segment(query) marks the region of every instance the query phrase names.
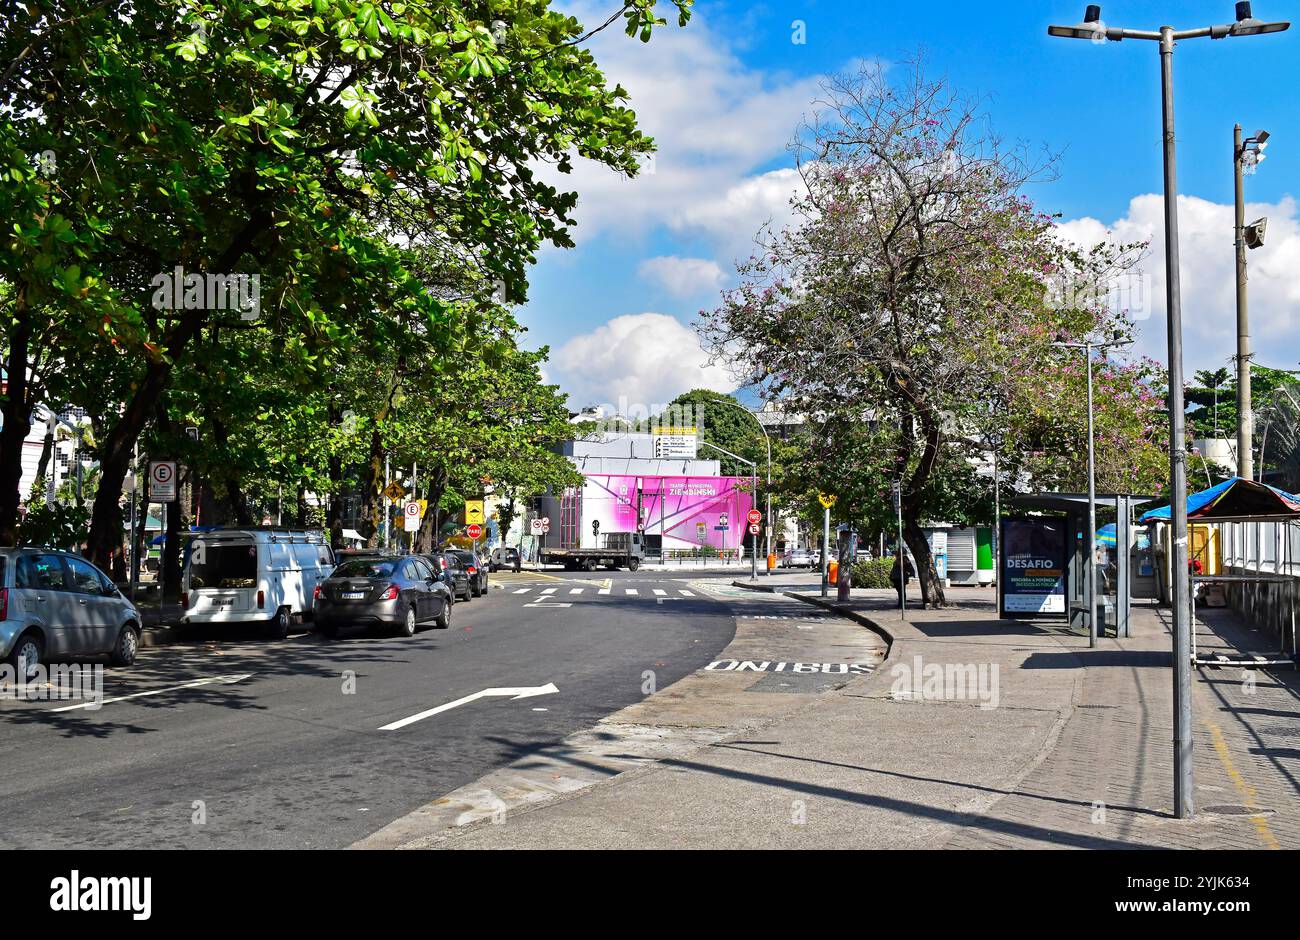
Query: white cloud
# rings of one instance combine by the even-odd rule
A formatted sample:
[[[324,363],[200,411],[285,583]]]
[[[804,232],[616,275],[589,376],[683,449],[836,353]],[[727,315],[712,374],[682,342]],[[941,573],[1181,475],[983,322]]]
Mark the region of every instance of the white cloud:
[[[642,260],[638,266],[638,275],[644,279],[653,282],[674,297],[683,298],[701,293],[719,290],[726,283],[727,277],[717,263],[707,259],[661,256]]]
[[[641,129],[656,140],[658,153],[637,179],[624,179],[600,165],[579,159],[571,175],[550,174],[555,184],[580,193],[575,238],[580,242],[610,231],[635,239],[662,225],[711,238],[729,254],[739,241],[748,244],[758,226],[774,213],[781,214],[793,188],[792,170],[746,178],[781,155],[818,92],[820,77],[778,78],[744,65],[734,52],[731,38],[713,29],[706,11],[697,10],[687,28],[662,27],[648,44],[632,41],[614,26],[595,37],[589,47],[611,83],[617,82],[627,89]],[[608,14],[604,8],[582,1],[565,5],[581,22],[592,23]]]
[[[739,385],[722,365],[710,365],[696,332],[669,315],[650,312],[619,316],[585,334],[577,335],[553,352],[549,364],[552,377],[570,397],[570,405],[575,408],[592,404],[625,402],[645,407],[668,402],[692,388],[706,388],[722,392],[732,391]]]
[[[1189,196],[1179,196],[1181,290],[1186,371],[1227,365],[1236,348],[1235,254],[1233,237],[1234,207]],[[1270,217],[1266,247],[1249,253],[1249,302],[1255,363],[1291,369],[1300,357],[1300,335],[1296,329],[1300,295],[1300,215],[1296,201],[1288,196],[1277,204],[1247,204],[1247,220]],[[1087,247],[1108,238],[1121,243],[1150,241],[1150,253],[1140,266],[1145,275],[1146,319],[1140,319],[1139,351],[1159,361],[1167,362],[1165,253],[1163,197],[1154,193],[1132,198],[1126,215],[1108,226],[1091,217],[1070,221],[1060,226],[1063,237]]]

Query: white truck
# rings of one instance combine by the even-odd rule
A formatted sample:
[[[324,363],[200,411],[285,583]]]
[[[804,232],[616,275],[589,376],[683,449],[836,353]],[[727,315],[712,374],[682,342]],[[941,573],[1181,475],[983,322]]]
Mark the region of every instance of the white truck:
[[[182,625],[263,623],[273,638],[287,637],[291,624],[305,620],[313,611],[317,585],[331,574],[336,562],[326,534],[320,531],[274,527],[215,529],[192,538],[182,574]]]

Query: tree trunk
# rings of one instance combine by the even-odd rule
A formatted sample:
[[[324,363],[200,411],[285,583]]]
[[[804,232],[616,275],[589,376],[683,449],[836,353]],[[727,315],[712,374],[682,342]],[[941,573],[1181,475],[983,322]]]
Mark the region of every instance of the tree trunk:
[[[23,444],[30,431],[32,404],[29,400],[27,383],[28,357],[31,334],[30,316],[25,297],[25,288],[20,288],[15,299],[8,354],[5,364],[7,388],[0,410],[3,414],[3,426],[0,430],[0,545],[17,545]]]
[[[384,485],[383,478],[383,464],[384,458],[382,441],[378,428],[372,430],[367,463],[367,474],[362,487],[359,526],[359,534],[366,539],[366,548],[378,548],[378,536],[380,529],[382,499],[386,498],[381,495],[381,489]]]
[[[905,512],[904,521],[904,539],[916,562],[917,574],[921,587],[923,605],[938,608],[946,606],[946,597],[934,563],[934,558],[923,531],[917,522],[909,518]]]
[[[41,454],[38,463],[35,484],[45,487],[49,465],[55,444],[54,423],[52,420],[47,426],[47,431],[43,438]],[[32,494],[29,494],[29,498],[36,495],[34,489]],[[40,495],[44,498],[46,494],[43,491]]]
[[[416,537],[417,552],[430,552],[435,549],[440,531],[439,514],[437,507],[442,495],[445,491],[449,474],[442,468],[428,471],[425,495],[428,507]]]

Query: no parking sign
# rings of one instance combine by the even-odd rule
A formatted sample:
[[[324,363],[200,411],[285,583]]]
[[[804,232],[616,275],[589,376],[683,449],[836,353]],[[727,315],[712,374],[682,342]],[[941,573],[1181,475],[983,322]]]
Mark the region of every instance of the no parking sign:
[[[175,461],[151,461],[149,465],[149,481],[150,499],[159,502],[170,502],[176,500],[176,485],[177,465]]]

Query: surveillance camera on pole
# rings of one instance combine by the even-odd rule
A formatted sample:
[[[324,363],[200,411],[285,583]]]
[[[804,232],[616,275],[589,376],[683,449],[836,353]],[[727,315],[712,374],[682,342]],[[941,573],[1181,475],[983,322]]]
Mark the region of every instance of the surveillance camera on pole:
[[[1250,249],[1257,249],[1264,246],[1268,220],[1267,218],[1262,218],[1244,227],[1244,234],[1245,245]]]

